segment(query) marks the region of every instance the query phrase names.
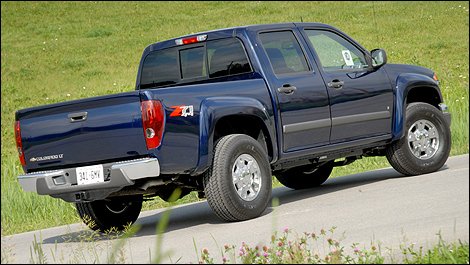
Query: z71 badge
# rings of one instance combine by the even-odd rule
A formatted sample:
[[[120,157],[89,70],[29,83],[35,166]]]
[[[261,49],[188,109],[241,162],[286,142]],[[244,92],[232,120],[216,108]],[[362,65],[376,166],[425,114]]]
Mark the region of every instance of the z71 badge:
[[[179,116],[185,117],[189,116],[193,116],[193,105],[185,106],[187,105],[182,105],[178,106],[173,106],[169,108],[175,108],[175,109],[170,115],[170,117]]]

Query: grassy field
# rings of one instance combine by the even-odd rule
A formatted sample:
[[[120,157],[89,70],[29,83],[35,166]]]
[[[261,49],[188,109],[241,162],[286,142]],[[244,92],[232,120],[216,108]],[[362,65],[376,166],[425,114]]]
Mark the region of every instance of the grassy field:
[[[1,1],[1,131],[2,135],[1,156],[1,235],[6,235],[51,227],[80,221],[73,205],[59,200],[22,191],[16,180],[16,176],[23,173],[18,159],[13,132],[15,110],[28,107],[81,98],[133,90],[141,53],[148,44],[181,35],[219,28],[241,25],[282,22],[319,22],[333,25],[348,34],[369,50],[380,47],[386,49],[389,62],[420,65],[433,69],[439,77],[444,100],[452,112],[452,156],[469,152],[469,92],[468,88],[469,70],[469,2],[259,2],[78,2],[29,2]],[[334,169],[333,177],[389,166],[385,158],[367,158],[345,167]],[[144,210],[168,206],[158,199],[144,204]],[[197,200],[197,195],[193,193],[180,200],[180,204]]]

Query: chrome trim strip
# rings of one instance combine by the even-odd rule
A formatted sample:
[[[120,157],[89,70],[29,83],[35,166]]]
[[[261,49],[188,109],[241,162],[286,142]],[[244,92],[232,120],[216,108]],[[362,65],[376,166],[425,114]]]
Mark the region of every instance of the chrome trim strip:
[[[321,120],[313,121],[298,123],[286,125],[283,126],[283,129],[284,133],[289,133],[301,131],[306,130],[322,128],[331,126],[331,120],[329,119],[323,119]]]
[[[380,112],[368,113],[352,115],[332,118],[333,119],[324,119],[315,121],[311,121],[298,123],[286,125],[283,126],[283,132],[286,133],[298,132],[299,131],[315,129],[322,128],[330,126],[342,125],[352,123],[382,119],[386,119],[391,117],[390,111],[382,111]]]
[[[391,115],[389,111],[382,111],[380,112],[368,113],[352,115],[333,118],[332,120],[332,124],[333,126],[359,122],[375,120],[382,119],[386,119],[391,117]]]

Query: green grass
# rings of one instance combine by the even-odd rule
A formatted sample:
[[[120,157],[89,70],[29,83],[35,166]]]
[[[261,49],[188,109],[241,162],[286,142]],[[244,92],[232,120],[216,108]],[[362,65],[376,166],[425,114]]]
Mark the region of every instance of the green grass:
[[[6,235],[80,221],[72,205],[60,200],[25,192],[17,185],[16,176],[22,173],[17,155],[13,132],[15,110],[28,107],[81,98],[133,90],[141,53],[148,44],[186,34],[226,27],[241,25],[282,22],[319,22],[333,25],[352,37],[369,50],[380,47],[387,51],[389,62],[421,65],[433,69],[440,79],[444,102],[449,106],[452,113],[452,146],[451,155],[469,153],[469,92],[468,88],[469,70],[469,2],[291,2],[121,2],[117,5],[112,2],[29,2],[1,1],[1,100],[2,216],[1,234]],[[365,158],[348,166],[334,169],[332,177],[390,166],[385,158]],[[144,204],[144,210],[168,206],[163,201],[158,199]],[[184,198],[181,203],[199,200],[193,192]]]

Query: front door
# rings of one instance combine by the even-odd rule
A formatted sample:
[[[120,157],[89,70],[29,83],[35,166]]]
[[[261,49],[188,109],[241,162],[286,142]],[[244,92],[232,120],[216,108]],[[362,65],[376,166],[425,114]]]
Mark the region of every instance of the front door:
[[[392,88],[388,76],[383,68],[374,71],[364,50],[352,41],[337,33],[329,30],[311,29],[306,28],[303,32],[313,48],[321,63],[321,69],[328,91],[330,103],[332,124],[330,142],[332,144],[390,134],[392,121],[393,97]]]
[[[321,76],[308,62],[305,51],[302,47],[297,29],[293,28],[286,29],[264,32],[260,32],[258,35],[263,50],[260,54],[267,69],[272,69],[272,71],[267,71],[268,78],[270,85],[278,99],[278,115],[280,115],[282,136],[282,151],[289,152],[330,144],[329,143],[331,122],[327,91]]]

